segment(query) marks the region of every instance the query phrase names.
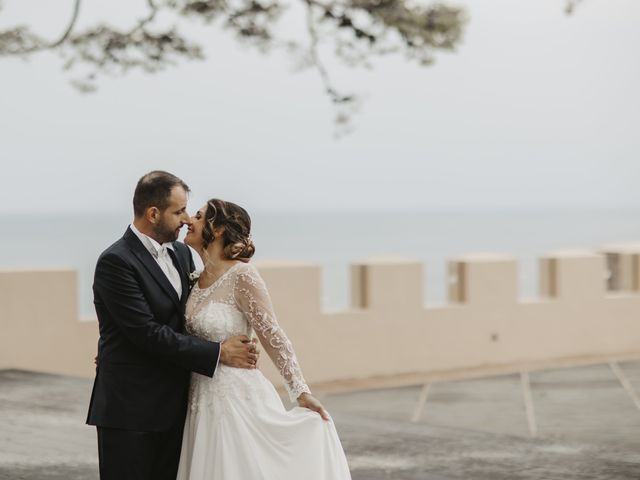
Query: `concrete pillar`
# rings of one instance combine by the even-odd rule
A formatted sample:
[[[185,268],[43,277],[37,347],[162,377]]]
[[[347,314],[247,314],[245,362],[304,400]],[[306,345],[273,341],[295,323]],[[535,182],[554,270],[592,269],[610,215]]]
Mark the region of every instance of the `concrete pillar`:
[[[640,292],[640,244],[612,244],[601,247],[600,252],[605,255],[608,272],[607,287],[608,291],[633,292]]]
[[[77,271],[69,269],[40,269],[32,271],[0,271],[0,330],[0,368],[20,368],[51,372],[63,372],[69,374],[90,375],[95,368],[93,364],[98,337],[97,321],[79,322],[77,310]]]
[[[453,303],[462,303],[474,306],[488,306],[504,304],[512,305],[517,302],[518,289],[517,264],[515,257],[509,255],[495,254],[471,254],[448,261],[449,281],[449,301]]]
[[[319,316],[321,309],[321,294],[322,288],[320,267],[316,265],[303,263],[261,261],[256,264],[257,268],[265,281],[270,292],[280,292],[276,298],[272,296],[276,313],[281,317],[306,318]]]
[[[352,307],[359,309],[370,309],[375,310],[396,309],[400,312],[408,309],[423,309],[423,266],[421,261],[415,259],[390,257],[388,258],[364,259],[351,265],[351,281]]]
[[[573,301],[583,301],[593,299],[600,299],[604,298],[606,279],[605,258],[603,254],[582,250],[569,250],[550,253],[540,258],[540,293],[543,297]]]

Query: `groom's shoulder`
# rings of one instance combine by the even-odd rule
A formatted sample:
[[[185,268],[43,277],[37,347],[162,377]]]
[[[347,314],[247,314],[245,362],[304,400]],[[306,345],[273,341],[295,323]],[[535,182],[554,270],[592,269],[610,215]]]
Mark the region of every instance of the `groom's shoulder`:
[[[99,257],[98,261],[102,260],[102,259],[114,256],[119,257],[127,257],[130,251],[124,238],[120,238],[113,243],[102,252]]]

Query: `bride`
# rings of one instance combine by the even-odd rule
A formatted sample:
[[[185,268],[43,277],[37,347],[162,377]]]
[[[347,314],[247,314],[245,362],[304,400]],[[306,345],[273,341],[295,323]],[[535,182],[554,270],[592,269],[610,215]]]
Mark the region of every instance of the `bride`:
[[[188,407],[177,480],[192,480],[347,480],[351,478],[344,453],[332,421],[320,402],[312,396],[299,367],[291,343],[277,322],[267,289],[256,268],[248,263],[255,250],[250,234],[251,221],[247,211],[232,203],[213,198],[193,216],[185,242],[199,253],[205,267],[191,293],[186,306],[186,333],[220,343],[235,335],[251,335],[255,332],[263,347],[282,375],[289,398],[300,406],[286,411],[273,385],[256,369],[250,370],[218,365],[213,378],[192,373]]]

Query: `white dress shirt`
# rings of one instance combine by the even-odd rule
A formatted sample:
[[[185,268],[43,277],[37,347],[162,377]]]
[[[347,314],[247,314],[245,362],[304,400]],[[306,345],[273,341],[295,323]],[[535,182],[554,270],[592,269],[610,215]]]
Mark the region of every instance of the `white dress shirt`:
[[[130,228],[141,241],[156,261],[167,278],[174,288],[179,298],[182,296],[182,286],[180,274],[176,268],[167,249],[173,249],[172,243],[159,244],[156,240],[142,233],[131,223]]]

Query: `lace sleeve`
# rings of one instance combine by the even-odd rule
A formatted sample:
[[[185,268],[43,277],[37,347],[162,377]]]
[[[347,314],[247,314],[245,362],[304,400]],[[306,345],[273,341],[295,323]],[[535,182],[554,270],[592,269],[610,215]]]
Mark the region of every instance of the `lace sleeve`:
[[[299,395],[305,392],[310,393],[299,366],[291,343],[277,321],[266,285],[255,268],[251,264],[239,269],[234,290],[235,303],[258,335],[262,346],[278,369],[285,382],[285,386],[292,402],[295,402]]]

